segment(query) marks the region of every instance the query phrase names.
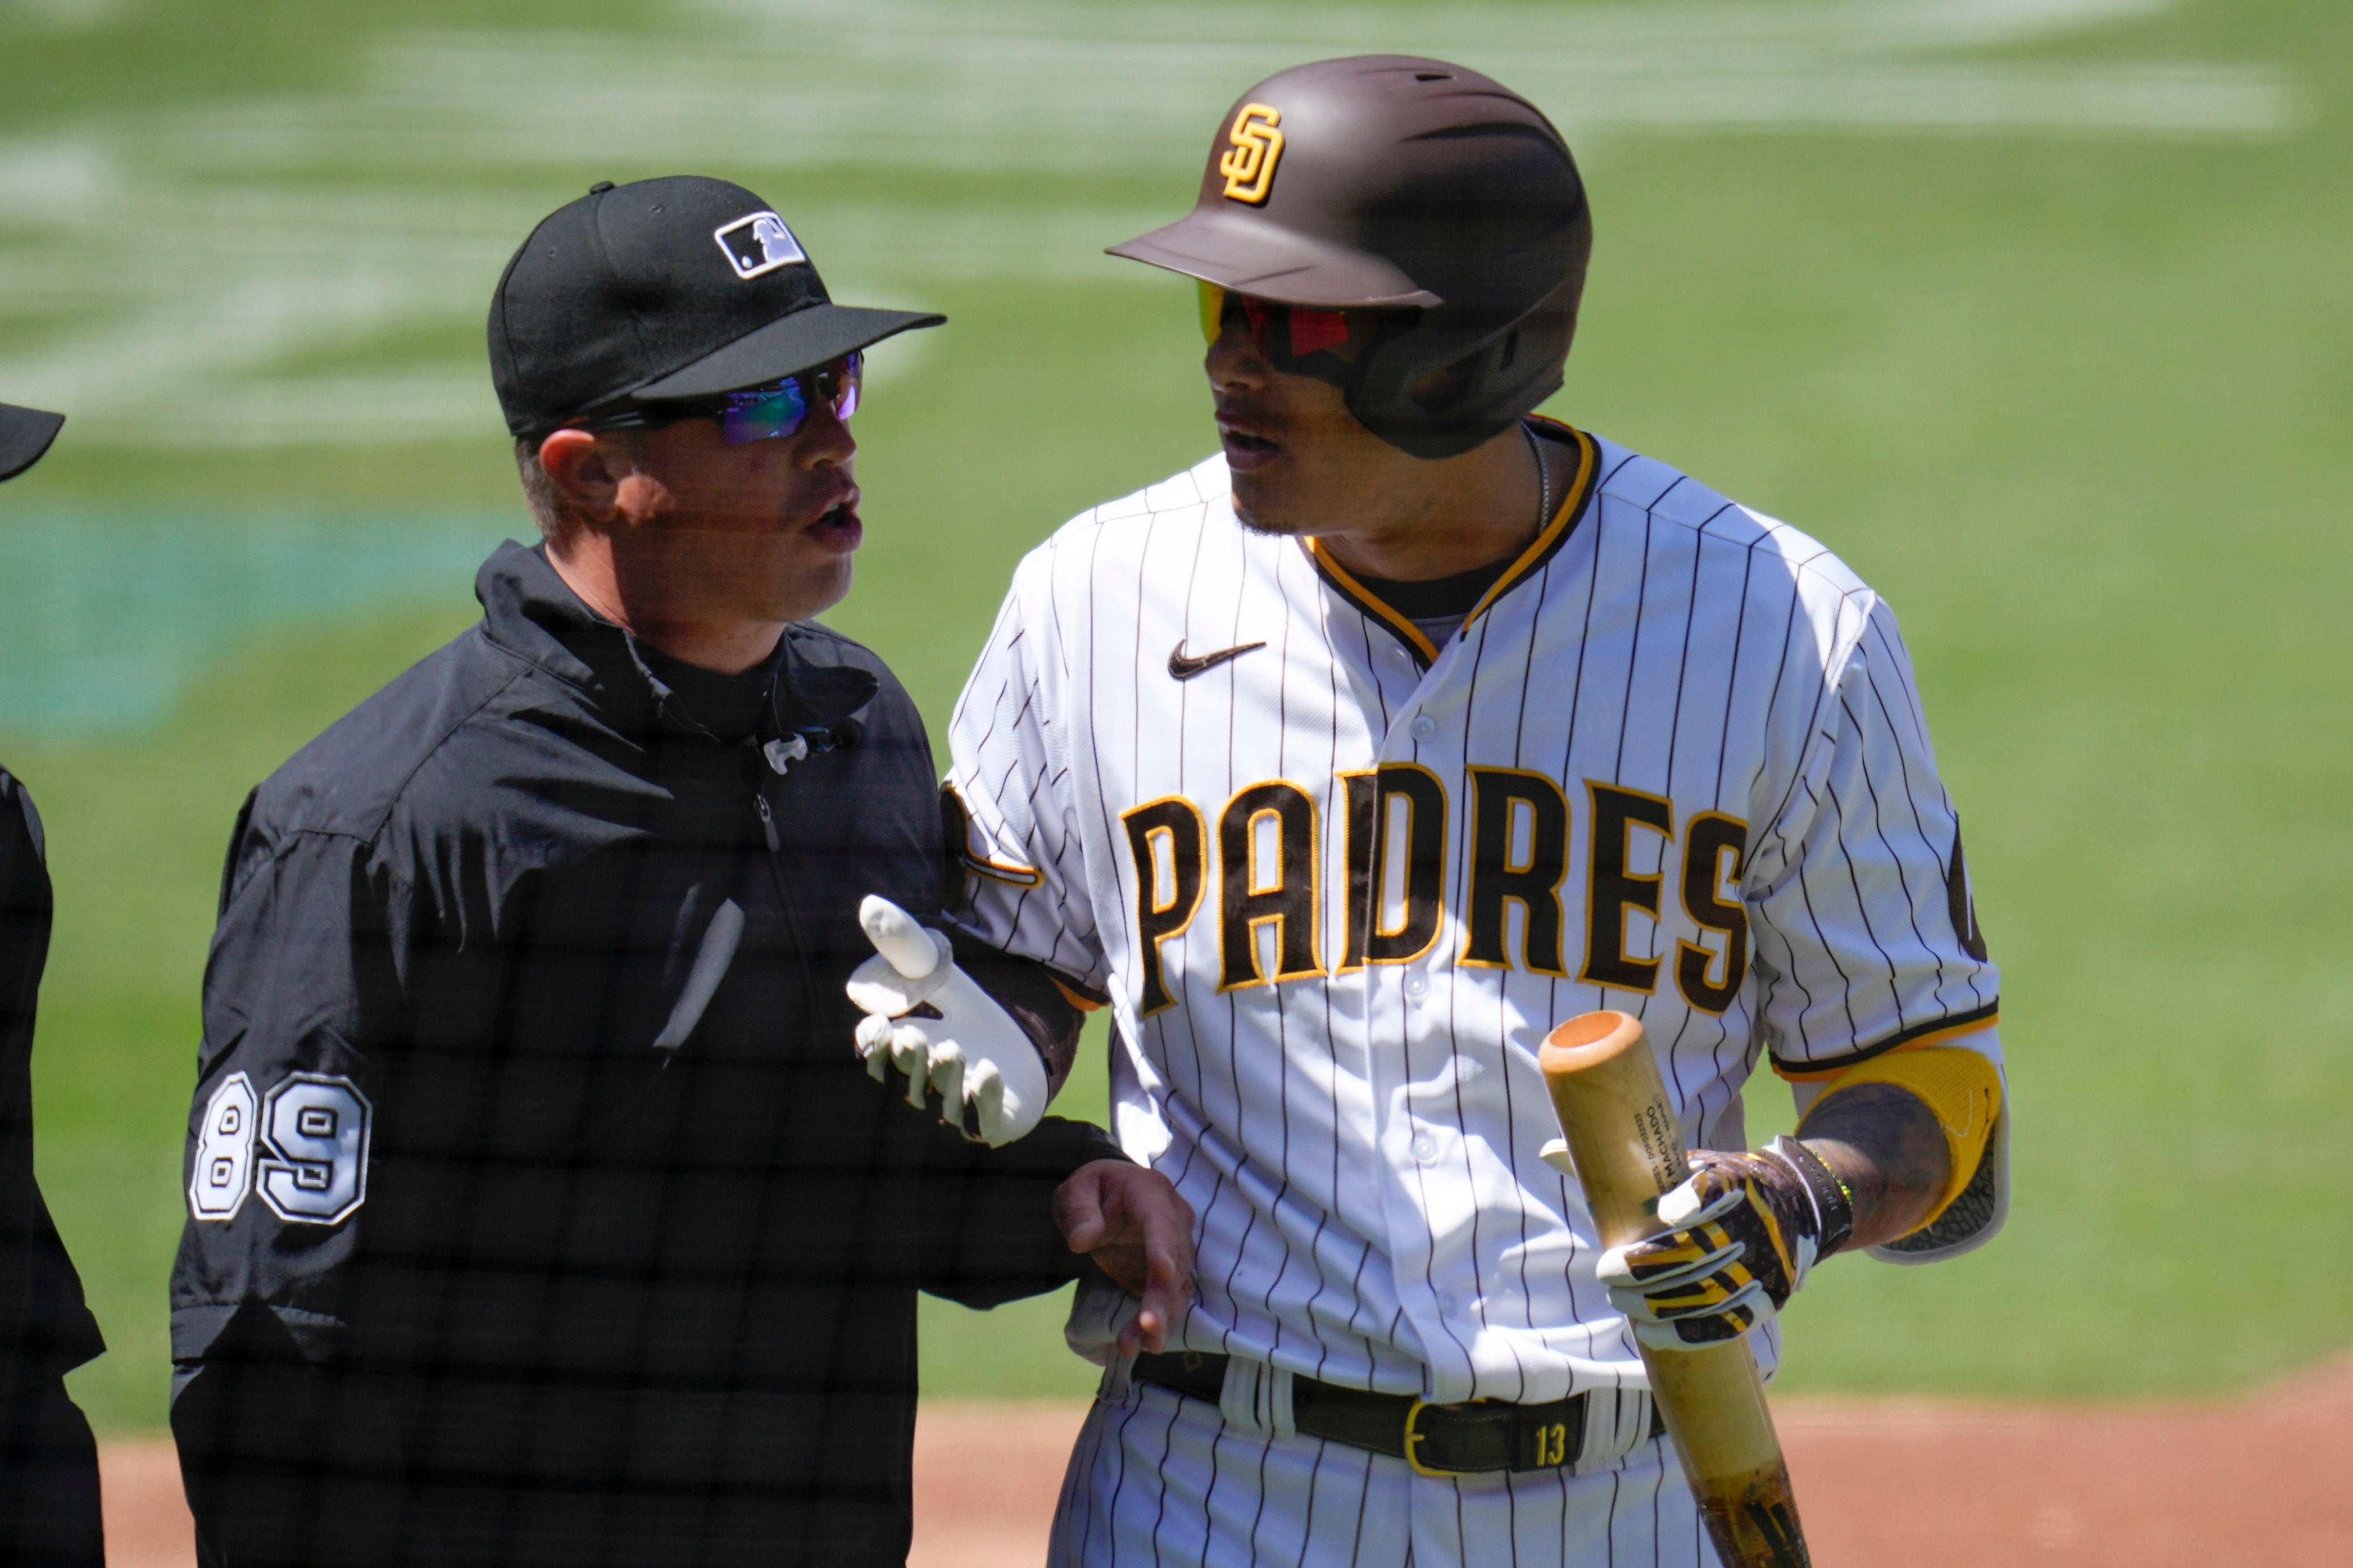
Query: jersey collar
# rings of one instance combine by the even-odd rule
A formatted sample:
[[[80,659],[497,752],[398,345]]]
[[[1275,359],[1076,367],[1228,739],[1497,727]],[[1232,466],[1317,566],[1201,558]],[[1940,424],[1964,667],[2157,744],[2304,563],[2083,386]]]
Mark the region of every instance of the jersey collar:
[[[1537,573],[1569,538],[1591,497],[1599,455],[1591,437],[1563,423],[1539,416],[1529,416],[1539,435],[1572,447],[1577,456],[1576,470],[1564,499],[1548,522],[1464,618],[1460,636],[1510,591]],[[1317,538],[1302,542],[1317,573],[1340,596],[1398,638],[1424,670],[1435,662],[1439,650],[1419,628],[1368,590],[1341,565]]]

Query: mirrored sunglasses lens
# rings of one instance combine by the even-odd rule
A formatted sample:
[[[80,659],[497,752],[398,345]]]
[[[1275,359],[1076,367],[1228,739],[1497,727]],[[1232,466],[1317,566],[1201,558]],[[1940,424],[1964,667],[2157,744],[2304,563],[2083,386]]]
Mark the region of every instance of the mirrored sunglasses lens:
[[[1297,308],[1283,303],[1259,300],[1245,296],[1242,300],[1242,312],[1253,343],[1261,357],[1279,369],[1285,369],[1305,352],[1297,346],[1295,322],[1301,313]]]
[[[1221,287],[1204,280],[1198,280],[1200,323],[1205,342],[1214,344],[1222,331],[1228,291]]]
[[[797,430],[807,416],[807,404],[797,381],[787,381],[779,386],[732,397],[722,419],[723,439],[732,446],[786,437]]]
[[[1293,306],[1288,310],[1291,349],[1293,356],[1302,358],[1321,351],[1336,347],[1347,341],[1349,331],[1345,315],[1341,311]]]
[[[1241,310],[1248,333],[1262,357],[1271,357],[1271,330],[1282,308],[1251,297],[1244,296],[1241,300]]]
[[[863,352],[856,352],[846,357],[835,409],[839,417],[847,420],[857,411],[862,388]]]

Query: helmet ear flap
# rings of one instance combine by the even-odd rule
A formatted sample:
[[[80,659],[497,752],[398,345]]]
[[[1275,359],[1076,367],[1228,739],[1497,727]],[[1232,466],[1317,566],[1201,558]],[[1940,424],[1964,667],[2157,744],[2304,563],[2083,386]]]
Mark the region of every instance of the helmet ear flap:
[[[1456,412],[1481,378],[1488,358],[1498,355],[1498,345],[1490,344],[1445,366],[1425,372],[1408,387],[1408,395],[1413,405],[1432,419],[1443,421],[1451,412]],[[1512,347],[1516,348],[1517,333],[1505,335]]]
[[[1381,439],[1419,459],[1437,460],[1461,455],[1512,427],[1563,384],[1563,373],[1574,330],[1582,277],[1567,279],[1528,310],[1483,331],[1465,330],[1447,306],[1426,310],[1371,343],[1360,358],[1345,393],[1352,415]]]

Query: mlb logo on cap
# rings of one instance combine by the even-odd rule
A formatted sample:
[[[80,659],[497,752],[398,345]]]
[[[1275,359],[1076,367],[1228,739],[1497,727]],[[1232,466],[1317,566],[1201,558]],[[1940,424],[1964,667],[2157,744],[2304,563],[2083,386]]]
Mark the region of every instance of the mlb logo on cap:
[[[727,256],[738,278],[749,279],[787,265],[807,261],[806,254],[784,222],[773,211],[762,211],[746,216],[715,230],[713,237]]]

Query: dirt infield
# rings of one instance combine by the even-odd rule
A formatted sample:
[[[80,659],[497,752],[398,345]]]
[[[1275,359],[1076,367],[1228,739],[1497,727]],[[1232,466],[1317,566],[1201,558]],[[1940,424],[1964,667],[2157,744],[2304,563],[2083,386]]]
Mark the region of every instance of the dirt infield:
[[[2221,1404],[2096,1407],[1915,1401],[1786,1400],[1776,1406],[1818,1568],[1954,1568],[2039,1563],[2140,1568],[2337,1568],[2353,1560],[2353,1357],[2257,1397]],[[910,1568],[1037,1568],[1067,1451],[1084,1408],[1058,1405],[931,1405],[922,1413],[916,1451],[917,1528]],[[129,1441],[108,1446],[103,1459],[111,1568],[191,1568],[194,1555],[169,1445]]]

